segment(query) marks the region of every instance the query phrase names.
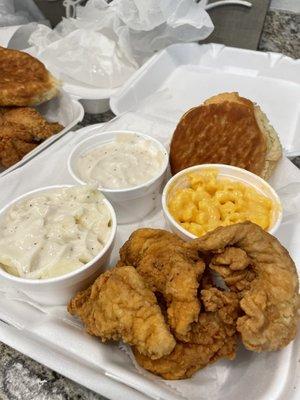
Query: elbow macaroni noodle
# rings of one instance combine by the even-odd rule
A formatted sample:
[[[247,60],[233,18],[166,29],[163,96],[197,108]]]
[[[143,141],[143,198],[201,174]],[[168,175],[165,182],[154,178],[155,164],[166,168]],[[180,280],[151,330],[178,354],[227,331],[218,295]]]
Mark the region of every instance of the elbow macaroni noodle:
[[[246,221],[250,221],[259,225],[264,229],[268,229],[272,222],[273,206],[273,202],[268,198],[258,193],[255,189],[240,182],[218,177],[218,169],[209,168],[204,170],[187,174],[189,184],[188,188],[177,189],[170,193],[168,207],[171,214],[182,227],[196,236],[201,236],[219,226],[226,226],[237,223]]]

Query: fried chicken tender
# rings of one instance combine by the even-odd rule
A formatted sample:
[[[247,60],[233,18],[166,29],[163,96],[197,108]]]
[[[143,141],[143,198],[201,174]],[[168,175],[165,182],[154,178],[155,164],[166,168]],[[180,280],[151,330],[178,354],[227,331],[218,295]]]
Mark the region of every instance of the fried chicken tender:
[[[13,124],[22,125],[32,136],[33,140],[38,141],[44,140],[53,135],[57,133],[63,129],[62,125],[58,123],[51,123],[47,122],[43,116],[39,112],[33,108],[27,107],[8,107],[6,108],[2,108],[2,116],[4,120]]]
[[[130,266],[126,266],[122,268],[115,268],[102,274],[94,283],[93,285],[84,291],[78,293],[70,302],[68,306],[68,311],[72,314],[80,317],[84,324],[88,333],[100,337],[103,342],[110,340],[118,340],[122,339],[125,343],[135,345],[139,352],[147,356],[151,359],[159,358],[170,353],[174,348],[176,342],[169,330],[159,307],[155,296],[146,285],[143,280],[134,268]]]
[[[62,130],[64,128],[58,123],[48,123],[35,109],[27,107],[0,107],[0,163],[5,167],[9,167],[19,161],[28,153],[36,147],[37,147],[38,143]]]
[[[210,264],[210,268],[219,273],[224,279],[229,288],[240,294],[240,305],[245,315],[238,318],[237,323],[237,329],[240,333],[244,344],[247,349],[257,352],[279,350],[286,346],[296,336],[297,312],[299,305],[299,284],[295,265],[287,251],[276,238],[266,232],[257,225],[249,222],[224,227],[220,227],[200,238],[192,241],[188,245],[193,249],[197,249],[201,253],[213,252],[217,253]]]
[[[197,251],[185,247],[185,242],[177,236],[164,230],[148,229],[140,229],[134,232],[120,250],[120,261],[118,266],[127,265],[133,265],[151,289],[151,290],[162,294],[167,304],[167,310],[168,322],[175,335],[185,336],[191,328],[193,322],[197,321],[200,309],[200,304],[197,297],[197,292],[200,279],[205,267],[203,261],[199,259]]]
[[[228,288],[232,291],[236,292],[241,299],[243,296],[245,291],[249,290],[252,282],[256,276],[256,274],[252,266],[250,269],[250,260],[245,251],[239,248],[233,247],[227,247],[222,253],[215,255],[212,259],[210,264],[210,268],[221,276],[224,280]]]
[[[154,360],[140,353],[136,347],[132,350],[139,365],[153,373],[159,375],[165,379],[182,379],[190,377],[198,370],[216,361],[221,358],[226,358],[231,360],[235,358],[237,341],[236,328],[236,321],[238,317],[239,306],[239,302],[236,294],[222,291],[216,288],[201,290],[201,299],[204,305],[205,312],[200,313],[198,321],[192,325],[192,329],[189,333],[189,342],[185,343],[178,341],[172,353],[156,360]]]
[[[32,143],[32,137],[30,133],[25,129],[21,126],[16,126],[8,122],[2,123],[2,125],[0,120],[0,163],[5,167],[9,167],[17,162],[25,156],[29,152],[35,148],[38,144]]]

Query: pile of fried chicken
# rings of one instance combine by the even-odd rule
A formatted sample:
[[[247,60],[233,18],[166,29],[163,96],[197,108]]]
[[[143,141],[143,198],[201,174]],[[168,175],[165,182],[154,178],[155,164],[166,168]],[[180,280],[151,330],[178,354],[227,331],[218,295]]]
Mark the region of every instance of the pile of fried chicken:
[[[38,105],[55,97],[59,91],[59,83],[39,60],[24,52],[0,46],[0,159],[0,167],[9,167],[21,160],[24,156],[35,148],[40,143],[46,139],[62,130],[63,126],[56,122],[52,123],[46,121],[44,117],[35,109],[31,107]]]
[[[77,294],[70,302],[68,308],[70,313],[81,318],[88,333],[99,337],[102,341],[121,340],[130,345],[137,362],[147,370],[166,379],[182,379],[190,377],[198,370],[222,358],[234,359],[239,338],[247,349],[257,352],[279,350],[286,346],[296,335],[297,313],[299,306],[299,284],[295,266],[287,251],[277,239],[252,223],[247,222],[225,227],[220,227],[200,238],[187,242],[167,231],[156,229],[140,229],[134,232],[120,250],[120,259],[116,267],[102,274],[91,287]]]
[[[40,144],[44,140],[62,130],[63,126],[56,122],[52,123],[46,121],[44,117],[36,110],[30,107],[0,107],[0,164],[4,167],[9,167],[19,161],[28,153]]]

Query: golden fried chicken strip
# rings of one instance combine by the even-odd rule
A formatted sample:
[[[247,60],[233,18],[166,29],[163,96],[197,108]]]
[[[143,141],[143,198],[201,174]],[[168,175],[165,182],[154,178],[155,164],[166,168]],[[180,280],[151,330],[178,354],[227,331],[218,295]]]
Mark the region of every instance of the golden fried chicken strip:
[[[237,330],[241,333],[242,340],[247,349],[258,352],[278,350],[286,346],[296,336],[297,312],[299,305],[299,284],[295,265],[287,251],[276,238],[266,232],[257,225],[249,222],[224,227],[220,227],[202,237],[191,242],[187,245],[201,253],[212,252],[220,253],[212,260],[211,268],[220,273],[224,278],[229,287],[241,293],[240,305],[245,314],[237,319]]]
[[[4,167],[8,167],[19,161],[28,153],[36,147],[38,143],[62,130],[64,128],[58,123],[48,123],[40,113],[33,108],[25,107],[0,107],[0,162]]]
[[[222,253],[215,255],[212,259],[210,264],[210,268],[221,276],[224,280],[227,286],[230,290],[235,292],[242,298],[245,290],[249,290],[251,286],[252,281],[256,278],[256,274],[254,270],[250,265],[251,261],[244,250],[234,247],[227,247]]]
[[[236,328],[236,321],[238,316],[239,306],[237,295],[235,293],[225,292],[215,288],[207,289],[201,291],[201,299],[204,305],[205,311],[200,313],[198,322],[192,325],[192,329],[189,334],[189,342],[185,343],[178,341],[172,353],[156,360],[152,360],[148,357],[139,353],[138,349],[133,349],[134,355],[138,363],[144,368],[153,373],[161,376],[165,379],[182,379],[191,377],[196,371],[221,358],[227,358],[231,360],[235,357],[237,341]]]
[[[127,266],[122,268],[115,268],[102,274],[94,283],[91,287],[84,291],[77,294],[70,302],[68,306],[68,311],[73,315],[80,317],[84,324],[88,333],[100,337],[103,342],[110,340],[122,340],[126,343],[133,345],[142,353],[153,359],[158,358],[170,353],[173,349],[175,345],[175,341],[169,330],[156,300],[155,296],[146,285],[135,269],[131,266]]]
[[[35,141],[40,141],[46,139],[62,130],[63,126],[58,123],[49,123],[38,111],[33,108],[27,107],[9,107],[3,108],[1,114],[3,119],[8,122],[14,124],[21,125],[27,129],[27,130],[32,136]]]
[[[198,315],[200,310],[200,305],[197,296],[197,292],[200,279],[205,267],[203,261],[199,259],[197,251],[185,248],[185,242],[177,236],[169,232],[163,230],[144,228],[134,232],[120,250],[120,261],[118,266],[125,265],[133,265],[149,286],[152,291],[161,293],[167,304],[167,308],[168,322],[175,335],[185,336],[191,328],[191,324],[198,319]]]
[[[21,126],[16,126],[8,122],[4,122],[0,120],[0,163],[5,167],[9,167],[14,164],[20,160],[29,152],[34,149],[37,145],[34,143],[32,143],[32,136],[26,129]]]

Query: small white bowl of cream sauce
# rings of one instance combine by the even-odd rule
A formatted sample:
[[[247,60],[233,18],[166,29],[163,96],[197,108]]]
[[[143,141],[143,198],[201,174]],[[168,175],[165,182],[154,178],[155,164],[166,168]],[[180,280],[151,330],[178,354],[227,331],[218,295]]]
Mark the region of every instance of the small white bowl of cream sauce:
[[[74,293],[84,288],[98,276],[103,264],[107,262],[111,252],[116,232],[116,217],[113,207],[97,188],[89,185],[72,186],[66,185],[59,185],[46,187],[29,192],[19,197],[10,203],[0,211],[0,279],[7,282],[7,284],[25,293],[30,297],[42,304],[58,305],[67,303]]]
[[[143,218],[155,208],[155,197],[162,185],[168,165],[169,159],[167,151],[159,141],[147,135],[137,132],[121,130],[123,131],[109,131],[96,134],[80,142],[71,153],[68,160],[68,168],[71,175],[79,184],[95,184],[112,203],[117,215],[117,222],[121,224],[134,222]]]

